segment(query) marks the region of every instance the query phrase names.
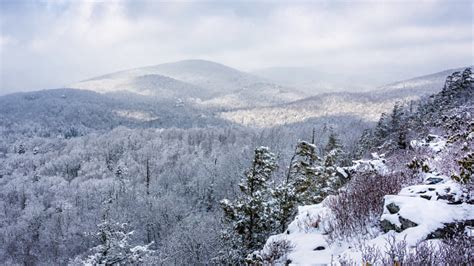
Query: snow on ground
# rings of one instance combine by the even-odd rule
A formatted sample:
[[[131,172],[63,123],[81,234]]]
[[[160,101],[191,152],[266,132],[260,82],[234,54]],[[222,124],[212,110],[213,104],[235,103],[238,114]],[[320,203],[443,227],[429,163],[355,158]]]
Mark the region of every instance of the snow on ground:
[[[366,160],[359,160],[353,161],[353,166],[349,168],[350,170],[358,172],[367,172],[374,171],[382,175],[385,175],[389,173],[389,170],[386,164],[385,165],[386,161],[383,155],[379,155],[376,153],[371,153],[372,159]]]
[[[420,173],[422,184],[404,187],[397,195],[386,195],[384,199],[384,209],[380,219],[381,228],[387,233],[380,231],[375,238],[364,241],[364,245],[373,247],[379,250],[386,250],[388,241],[392,237],[397,241],[405,241],[408,248],[412,248],[422,241],[437,243],[441,240],[432,238],[439,238],[447,227],[468,220],[474,221],[474,205],[465,203],[465,198],[469,197],[460,185],[447,176],[438,173],[436,164],[431,164],[439,159],[442,151],[446,148],[446,139],[435,135],[431,135],[420,141],[411,141],[412,147],[428,147],[433,154],[432,160],[427,161],[431,173]],[[339,258],[345,258],[357,262],[362,262],[362,255],[361,251],[351,248],[352,241],[328,243],[325,230],[332,219],[331,210],[324,205],[325,200],[321,204],[299,207],[298,214],[285,233],[273,236],[269,238],[262,252],[268,254],[272,242],[288,240],[294,248],[283,258],[275,264],[284,264],[289,262],[293,265],[339,265]],[[390,172],[383,155],[372,154],[372,159],[355,161],[350,170],[360,172],[375,171],[383,175]],[[358,241],[354,239],[354,243]]]
[[[284,263],[289,260],[293,264],[301,265],[304,264],[330,264],[333,259],[333,255],[343,251],[338,248],[330,247],[325,238],[324,223],[327,222],[327,217],[330,217],[330,210],[324,206],[324,201],[319,204],[299,207],[298,214],[290,225],[285,233],[272,236],[271,235],[262,251],[268,255],[271,243],[283,240],[289,240],[293,246],[293,251],[282,261],[277,262],[279,263]]]
[[[435,135],[429,134],[425,139],[421,140],[413,140],[409,143],[412,148],[421,147],[426,147],[430,149],[435,152],[439,152],[445,148],[446,146],[446,140],[442,137]]]
[[[450,200],[456,202],[460,200],[463,196],[463,192],[460,185],[452,181],[449,180],[444,183],[415,185],[403,188],[398,195],[402,196],[411,197],[420,197],[425,199],[434,201],[439,200]]]
[[[415,245],[420,241],[425,240],[430,234],[438,229],[442,229],[447,224],[462,220],[467,220],[474,219],[474,206],[469,204],[450,205],[443,201],[432,201],[417,197],[411,197],[396,195],[387,195],[385,198],[385,206],[383,215],[381,217],[381,221],[385,220],[398,227],[403,229],[403,223],[401,219],[408,220],[416,224],[411,224],[410,226],[415,225],[401,232],[401,236],[406,237],[407,245]],[[394,204],[401,209],[397,212],[392,214],[386,206],[390,204]]]
[[[129,110],[116,110],[115,113],[116,114],[121,117],[134,119],[140,121],[144,121],[144,122],[158,119],[158,117],[146,112]]]

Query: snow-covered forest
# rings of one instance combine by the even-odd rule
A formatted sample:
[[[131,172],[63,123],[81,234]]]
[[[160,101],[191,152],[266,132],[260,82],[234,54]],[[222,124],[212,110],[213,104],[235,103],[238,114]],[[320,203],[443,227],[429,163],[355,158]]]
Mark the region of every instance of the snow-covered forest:
[[[308,119],[303,122],[264,128],[247,127],[200,115],[200,122],[188,115],[193,107],[166,105],[157,107],[138,96],[125,102],[123,95],[117,94],[103,96],[92,92],[66,89],[1,96],[0,181],[0,224],[0,259],[7,264],[134,264],[183,264],[348,263],[362,261],[366,263],[452,264],[473,263],[472,233],[467,233],[474,220],[472,206],[473,90],[471,69],[449,75],[439,93],[413,101],[398,102],[375,123],[349,115]],[[119,108],[154,114],[177,114],[163,120],[172,125],[140,117],[131,119],[112,111]],[[385,243],[389,243],[391,249],[387,252]],[[437,252],[426,259],[426,253]]]
[[[218,1],[208,0],[84,0],[64,1],[0,0],[0,266],[180,265],[396,265],[474,265],[474,63],[473,1],[339,0]]]

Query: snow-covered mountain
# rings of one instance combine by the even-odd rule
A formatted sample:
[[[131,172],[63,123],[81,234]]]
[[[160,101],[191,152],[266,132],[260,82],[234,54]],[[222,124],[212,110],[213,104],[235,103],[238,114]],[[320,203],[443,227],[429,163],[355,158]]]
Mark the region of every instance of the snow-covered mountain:
[[[436,93],[440,91],[445,83],[446,77],[457,71],[461,71],[467,67],[463,67],[461,68],[451,69],[431,74],[413,78],[406,80],[396,82],[383,86],[377,89],[386,92],[391,92],[398,91],[401,93],[417,95],[428,95]],[[470,66],[471,68],[474,66]]]
[[[0,97],[0,135],[4,136],[31,131],[40,136],[47,135],[83,135],[95,130],[104,131],[120,126],[125,126],[131,128],[141,128],[145,127],[158,128],[185,128],[207,126],[223,126],[230,123],[215,118],[212,114],[201,109],[197,109],[190,106],[183,106],[175,102],[165,101],[159,101],[139,95],[128,93],[112,93],[102,94],[91,91],[72,89],[56,89],[33,92],[11,94]]]
[[[122,71],[79,82],[68,86],[72,88],[91,90],[102,93],[107,92],[126,91],[149,96],[155,96],[161,99],[171,99],[178,98],[205,107],[230,108],[264,106],[288,102],[304,98],[307,94],[275,84],[250,74],[214,62],[202,60],[186,60],[177,62]]]
[[[371,93],[332,93],[322,94],[293,102],[279,105],[264,107],[259,107],[250,109],[232,110],[221,113],[221,117],[228,120],[248,126],[263,127],[270,127],[278,125],[302,122],[308,119],[331,116],[350,115],[368,121],[374,122],[379,118],[381,113],[390,111],[396,102],[404,102],[417,99],[417,96],[413,96],[385,95],[379,92]]]
[[[467,69],[459,73],[451,75],[442,91],[419,104],[416,108],[404,107],[379,121],[375,128],[365,133],[358,145],[368,156],[359,160],[353,160],[350,166],[344,167],[349,177],[348,182],[316,204],[298,207],[298,213],[284,231],[280,231],[269,237],[262,249],[247,256],[246,261],[276,265],[472,265],[474,261],[473,243],[474,207],[473,180],[474,147],[472,121],[474,84],[471,70]]]
[[[408,90],[414,93],[421,93],[425,95],[436,93],[443,85],[446,77],[456,71],[461,71],[465,68],[450,69],[431,74],[420,76],[405,80],[390,83],[379,87],[372,85],[383,81],[378,80],[379,77],[375,76],[373,80],[369,81],[361,79],[360,75],[353,73],[328,73],[314,67],[271,67],[253,71],[250,73],[275,83],[290,87],[294,87],[313,95],[324,93],[340,92],[344,91],[349,92],[365,92],[377,90]]]
[[[221,117],[228,120],[248,126],[269,127],[276,125],[301,122],[307,119],[327,116],[350,115],[356,116],[368,121],[376,121],[380,117],[381,113],[389,112],[397,102],[406,103],[439,92],[443,87],[446,77],[454,72],[463,69],[453,69],[394,83],[367,91],[322,93],[293,102],[270,106],[258,107],[250,109],[232,110],[221,113]]]

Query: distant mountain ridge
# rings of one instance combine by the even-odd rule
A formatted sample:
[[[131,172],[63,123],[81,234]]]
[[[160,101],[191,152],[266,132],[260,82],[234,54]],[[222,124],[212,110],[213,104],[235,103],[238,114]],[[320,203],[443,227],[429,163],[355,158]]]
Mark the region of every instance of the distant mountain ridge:
[[[67,87],[73,88],[91,90],[103,93],[110,92],[125,91],[168,99],[178,98],[204,107],[227,108],[238,108],[270,105],[288,102],[304,98],[307,94],[275,84],[258,77],[218,63],[202,60],[186,60],[175,62],[122,71],[101,76],[76,83]]]
[[[406,90],[411,90],[415,93],[421,93],[424,95],[428,95],[433,94],[439,92],[445,83],[446,77],[457,71],[462,71],[467,67],[461,67],[442,71],[435,73],[417,77],[412,78],[405,80],[392,83],[380,87],[377,89],[383,91]],[[473,68],[474,66],[467,66]]]
[[[221,113],[221,117],[228,120],[248,126],[267,127],[291,123],[298,123],[313,118],[318,118],[328,116],[353,115],[365,120],[374,122],[378,120],[381,113],[390,111],[396,102],[406,103],[441,91],[447,76],[457,71],[461,71],[465,68],[459,68],[442,71],[432,74],[394,83],[365,92],[343,92],[323,93],[288,103],[284,103],[279,105],[242,110],[232,110]]]
[[[90,79],[71,85],[69,90],[49,90],[0,96],[0,112],[5,124],[18,119],[28,124],[29,121],[41,128],[39,116],[49,125],[65,131],[71,126],[87,129],[103,129],[123,125],[135,127],[191,127],[220,126],[234,124],[252,127],[272,127],[298,123],[326,117],[350,116],[370,123],[376,121],[382,112],[388,112],[396,102],[406,102],[438,92],[442,89],[446,76],[460,69],[453,69],[394,83],[366,92],[335,92],[312,95],[294,89],[269,82],[262,78],[213,62],[201,60],[188,60],[122,71],[109,74]],[[48,110],[59,110],[61,119],[54,119],[54,113]],[[97,117],[99,122],[97,124],[87,117]]]

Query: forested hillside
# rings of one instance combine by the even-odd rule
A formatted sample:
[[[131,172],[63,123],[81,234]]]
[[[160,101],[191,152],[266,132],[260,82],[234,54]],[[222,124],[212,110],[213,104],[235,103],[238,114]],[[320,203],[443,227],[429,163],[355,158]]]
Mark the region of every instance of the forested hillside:
[[[0,266],[39,266],[244,265],[417,266],[474,265],[474,158],[473,1],[407,0],[298,1],[132,0],[0,0]]]
[[[299,139],[311,140],[314,132],[314,142],[324,146],[331,132],[348,132],[339,136],[341,141],[354,149],[356,140],[351,132],[361,132],[368,125],[343,117],[337,119],[346,123],[335,124],[332,117],[305,124],[296,124],[269,129],[254,129],[237,126],[193,128],[150,128],[140,124],[127,124],[108,130],[99,126],[114,126],[106,122],[94,124],[85,130],[67,136],[53,125],[80,126],[63,117],[60,112],[56,120],[36,120],[41,130],[35,131],[28,127],[20,134],[13,130],[2,135],[0,146],[0,199],[1,217],[0,222],[1,260],[9,264],[21,263],[34,264],[70,264],[74,258],[85,260],[104,244],[96,234],[110,234],[111,239],[105,244],[116,245],[123,242],[126,235],[119,235],[134,231],[133,235],[127,235],[127,245],[115,252],[125,252],[127,260],[135,260],[129,248],[148,245],[150,261],[154,263],[207,263],[218,256],[224,245],[221,241],[220,231],[224,229],[221,221],[223,213],[219,206],[219,201],[224,198],[236,198],[240,176],[252,158],[254,146],[265,145],[278,152],[279,171],[283,173],[294,148],[293,144]],[[28,126],[30,118],[18,116],[17,124]],[[112,262],[115,258],[102,257],[96,260]],[[91,119],[92,117],[79,115],[77,119]],[[58,96],[58,101],[65,100]],[[51,135],[43,134],[52,131]]]
[[[90,91],[63,89],[7,95],[1,98],[0,185],[0,260],[8,264],[74,264],[95,263],[208,264],[342,262],[365,262],[382,263],[396,258],[384,256],[383,243],[403,239],[400,245],[425,250],[437,249],[441,255],[429,258],[434,262],[473,262],[465,241],[473,241],[459,233],[472,224],[472,115],[473,103],[472,74],[467,70],[450,75],[440,93],[420,100],[397,104],[374,125],[354,116],[325,116],[267,128],[244,127],[223,121],[210,111],[127,93],[98,94]],[[396,259],[403,262],[421,259],[408,251]],[[446,243],[469,256],[454,256]],[[392,99],[390,95],[381,94],[370,101]],[[449,210],[441,216],[432,215],[442,209]],[[443,240],[432,242],[419,242],[426,238]],[[309,102],[322,100],[310,97]]]
[[[229,216],[235,239],[254,243],[248,251],[235,259],[253,264],[269,263],[274,264],[333,264],[352,265],[356,264],[385,265],[395,264],[418,265],[468,265],[474,263],[472,227],[474,223],[473,177],[474,169],[474,123],[472,117],[474,102],[473,76],[470,68],[460,72],[455,72],[447,78],[442,91],[413,105],[405,106],[397,105],[390,114],[383,115],[374,129],[366,131],[360,141],[359,154],[362,158],[344,169],[349,173],[347,183],[338,190],[334,190],[334,178],[321,172],[323,168],[317,160],[308,160],[295,164],[295,171],[289,171],[290,188],[298,192],[295,197],[289,197],[293,193],[286,193],[286,203],[290,199],[301,202],[300,198],[311,185],[302,186],[297,169],[312,169],[304,172],[313,176],[313,184],[319,184],[319,191],[331,191],[322,199],[313,200],[316,205],[299,206],[296,218],[289,224],[281,222],[272,228],[262,227],[257,224],[253,225],[254,221],[267,225],[280,220],[265,217],[278,217],[289,208],[296,213],[296,204],[278,204],[281,200],[273,188],[264,190],[266,197],[244,194],[243,198],[248,202],[259,202],[259,221],[252,217],[257,214],[244,213],[239,216]],[[262,238],[280,231],[282,223],[286,228],[282,234],[272,235],[263,245]],[[242,223],[249,224],[244,231],[240,229]],[[333,181],[321,185],[321,180]],[[251,230],[258,230],[259,234],[253,234]],[[267,160],[267,168],[272,164]]]

